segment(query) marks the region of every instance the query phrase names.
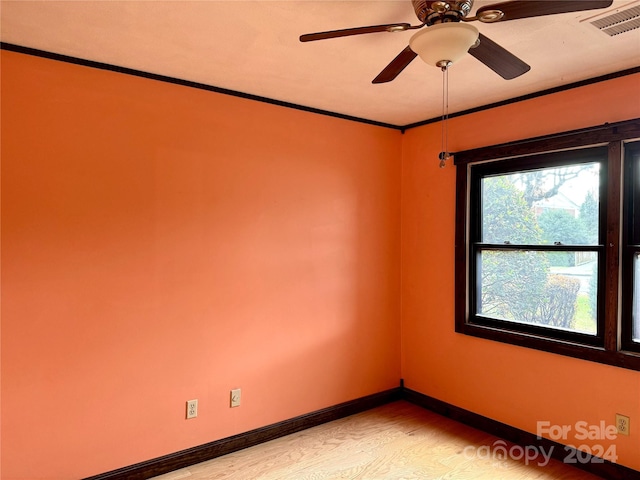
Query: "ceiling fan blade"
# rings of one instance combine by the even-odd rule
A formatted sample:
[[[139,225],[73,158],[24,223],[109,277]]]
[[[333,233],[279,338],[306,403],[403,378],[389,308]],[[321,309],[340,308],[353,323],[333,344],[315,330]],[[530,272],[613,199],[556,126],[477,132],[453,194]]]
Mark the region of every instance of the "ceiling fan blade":
[[[476,13],[476,17],[482,17],[483,12],[499,10],[505,14],[500,21],[504,21],[525,18],[571,12],[605,8],[611,5],[613,0],[513,0],[507,2],[484,6],[478,9]]]
[[[300,41],[305,42],[333,38],[355,35],[383,32],[392,32],[403,31],[411,28],[411,25],[407,23],[399,23],[395,24],[390,24],[362,27],[360,27],[338,30],[300,35]]]
[[[502,77],[507,80],[515,78],[529,71],[531,67],[499,45],[480,33],[478,46],[470,49],[469,54],[476,58]]]
[[[376,84],[389,82],[395,79],[413,60],[418,55],[408,46],[393,59],[378,75],[372,82],[372,83]]]

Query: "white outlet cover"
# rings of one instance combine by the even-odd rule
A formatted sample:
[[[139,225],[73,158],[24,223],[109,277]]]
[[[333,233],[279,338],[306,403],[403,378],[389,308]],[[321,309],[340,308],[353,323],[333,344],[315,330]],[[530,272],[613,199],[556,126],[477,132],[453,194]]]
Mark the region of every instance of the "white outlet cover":
[[[198,411],[198,401],[199,400],[196,399],[192,400],[188,400],[186,403],[186,418],[189,419],[197,417]]]
[[[629,435],[630,427],[630,418],[624,415],[618,414],[616,414],[616,426],[618,433],[618,434],[625,435]],[[620,428],[621,424],[622,423],[625,427],[622,429]]]

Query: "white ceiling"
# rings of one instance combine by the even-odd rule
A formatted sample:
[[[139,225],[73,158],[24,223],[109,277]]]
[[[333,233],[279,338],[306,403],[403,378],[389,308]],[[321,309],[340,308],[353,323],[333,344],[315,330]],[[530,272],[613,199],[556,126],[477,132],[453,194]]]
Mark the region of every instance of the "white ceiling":
[[[416,59],[391,83],[374,85],[370,82],[407,44],[413,32],[379,33],[302,43],[298,39],[300,34],[354,27],[403,22],[418,24],[410,0],[367,0],[196,1],[124,0],[62,1],[2,0],[0,13],[2,42],[153,73],[379,122],[402,126],[440,116],[442,105],[442,72]],[[531,65],[531,71],[513,80],[504,80],[468,54],[449,70],[449,112],[457,112],[636,67],[640,64],[640,28],[611,38],[590,24],[591,20],[640,4],[640,0],[616,0],[609,9],[556,15],[491,24],[473,23],[482,33]],[[476,0],[474,8],[499,1]]]

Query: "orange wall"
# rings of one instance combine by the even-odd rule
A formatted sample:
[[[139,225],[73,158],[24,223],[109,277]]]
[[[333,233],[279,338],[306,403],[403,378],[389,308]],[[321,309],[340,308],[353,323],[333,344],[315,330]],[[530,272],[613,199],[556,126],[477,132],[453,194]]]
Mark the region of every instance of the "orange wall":
[[[432,124],[408,131],[403,138],[402,186],[402,371],[406,387],[536,434],[536,421],[549,421],[553,424],[574,426],[577,421],[586,421],[590,425],[613,424],[616,412],[631,416],[631,433],[629,437],[620,436],[614,441],[598,441],[591,444],[615,445],[620,463],[640,471],[640,372],[622,369],[454,333],[454,246],[455,168],[449,163],[445,169],[439,169],[437,155],[440,150],[440,124]],[[452,119],[449,128],[450,150],[458,151],[611,122],[640,117],[640,75],[635,75]],[[566,443],[584,444],[569,434]]]
[[[534,433],[537,419],[560,424],[611,422],[616,411],[632,416],[632,436],[615,440],[620,463],[640,470],[639,433],[633,426],[640,413],[640,373],[455,334],[453,330],[454,167],[437,168],[440,133],[438,124],[412,129],[402,136],[397,132],[218,94],[2,51],[2,479],[79,478],[142,461],[396,386],[402,375],[407,387]],[[637,117],[640,112],[640,75],[636,75],[450,120],[450,143],[454,151]],[[184,401],[199,398],[200,416],[184,421]],[[243,406],[228,409],[228,389],[243,388]]]
[[[2,479],[71,479],[96,474],[204,443],[397,386],[400,376],[400,132],[189,88],[2,51]],[[199,418],[185,421],[185,400],[199,398]],[[242,387],[242,407],[228,408],[230,388]]]

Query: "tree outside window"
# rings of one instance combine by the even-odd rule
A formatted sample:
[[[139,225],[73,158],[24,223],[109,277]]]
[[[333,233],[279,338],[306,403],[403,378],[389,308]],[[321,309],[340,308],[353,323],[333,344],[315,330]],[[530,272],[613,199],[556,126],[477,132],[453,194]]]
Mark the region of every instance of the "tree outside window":
[[[481,250],[479,264],[479,290],[477,294],[477,313],[503,320],[596,334],[597,295],[589,288],[593,278],[597,278],[597,256],[592,252],[530,250],[525,246],[552,245],[596,245],[598,237],[598,203],[593,192],[597,192],[599,163],[590,164],[487,176],[481,179],[481,197],[482,211],[481,243],[488,245],[522,245],[520,249],[494,249],[488,247]]]

